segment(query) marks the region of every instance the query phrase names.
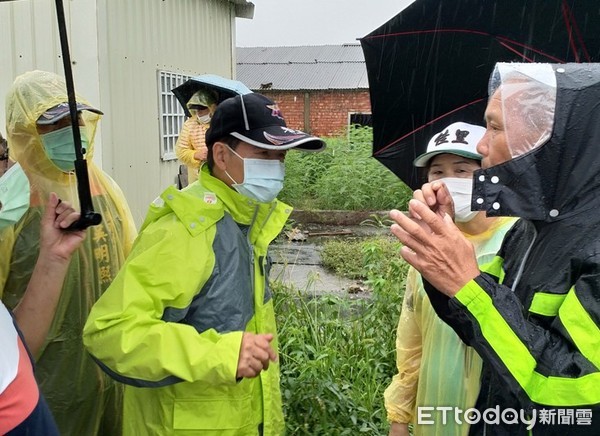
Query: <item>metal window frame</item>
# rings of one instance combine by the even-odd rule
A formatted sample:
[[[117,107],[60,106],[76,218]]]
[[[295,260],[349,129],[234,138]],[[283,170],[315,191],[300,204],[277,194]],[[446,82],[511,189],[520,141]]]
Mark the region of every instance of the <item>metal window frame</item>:
[[[157,81],[158,101],[159,115],[158,119],[159,127],[159,136],[161,160],[166,161],[176,160],[175,145],[183,124],[186,118],[184,111],[177,99],[171,90],[193,77],[189,75],[165,70],[157,70]]]

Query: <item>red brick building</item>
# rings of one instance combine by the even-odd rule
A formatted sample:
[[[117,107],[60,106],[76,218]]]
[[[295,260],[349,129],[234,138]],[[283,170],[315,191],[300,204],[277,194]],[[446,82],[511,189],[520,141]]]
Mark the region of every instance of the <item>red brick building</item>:
[[[270,47],[237,48],[237,78],[254,91],[262,93],[278,103],[285,117],[289,127],[307,131],[318,136],[333,136],[345,132],[348,125],[354,123],[370,125],[370,103],[366,68],[362,50],[359,44],[346,44],[338,46],[329,45],[322,46]]]

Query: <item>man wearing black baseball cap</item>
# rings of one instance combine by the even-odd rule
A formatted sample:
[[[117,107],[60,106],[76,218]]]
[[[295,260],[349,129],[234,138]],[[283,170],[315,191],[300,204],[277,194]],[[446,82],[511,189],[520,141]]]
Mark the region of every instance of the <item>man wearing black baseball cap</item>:
[[[277,104],[260,94],[253,93],[238,96],[226,100],[218,106],[206,135],[206,142],[208,149],[208,167],[212,174],[240,193],[259,202],[268,202],[273,201],[282,188],[285,168],[283,163],[287,150],[294,149],[305,151],[321,151],[326,146],[322,140],[300,131],[288,128]]]
[[[227,435],[253,434],[274,436],[284,433],[277,355],[277,338],[274,309],[268,282],[268,245],[281,231],[292,209],[275,198],[283,186],[285,156],[288,150],[321,151],[326,145],[321,139],[287,127],[278,105],[260,94],[247,94],[225,100],[217,107],[206,135],[209,159],[200,169],[199,179],[180,192],[171,186],[151,206],[133,252],[115,280],[93,308],[84,331],[84,344],[104,370],[126,384],[124,435],[137,435],[150,429],[157,434],[173,434],[177,429]]]

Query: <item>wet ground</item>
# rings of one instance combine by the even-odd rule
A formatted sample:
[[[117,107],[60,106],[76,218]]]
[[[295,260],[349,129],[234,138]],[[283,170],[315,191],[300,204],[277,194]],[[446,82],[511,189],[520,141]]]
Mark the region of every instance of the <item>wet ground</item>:
[[[301,227],[301,231],[307,238],[303,241],[293,241],[282,235],[271,246],[271,253],[273,264],[271,271],[271,279],[279,280],[292,285],[305,293],[315,295],[332,294],[343,295],[349,298],[363,298],[368,295],[368,290],[362,282],[341,277],[323,267],[320,255],[324,241],[335,239],[361,238],[386,233],[388,229],[357,225],[343,226],[316,224],[306,224]]]

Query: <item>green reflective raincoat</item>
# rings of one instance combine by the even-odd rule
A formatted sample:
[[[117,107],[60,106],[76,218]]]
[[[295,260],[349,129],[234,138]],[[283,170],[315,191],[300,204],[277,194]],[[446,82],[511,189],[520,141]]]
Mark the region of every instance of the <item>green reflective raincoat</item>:
[[[276,200],[271,203],[257,203],[238,193],[210,175],[205,164],[200,170],[200,179],[182,191],[170,187],[153,203],[127,262],[111,286],[93,308],[84,330],[84,344],[106,372],[127,384],[125,391],[124,430],[126,435],[258,435],[261,423],[264,435],[277,435],[284,432],[279,383],[279,364],[274,362],[256,378],[235,380],[243,331],[276,334],[273,302],[268,284],[269,261],[267,255],[268,244],[279,234],[291,211],[288,206]],[[270,343],[277,350],[277,337]]]
[[[36,375],[61,431],[65,435],[119,434],[121,402],[119,386],[100,371],[84,349],[81,338],[84,322],[92,305],[112,281],[125,259],[136,235],[135,226],[123,194],[116,184],[92,162],[95,133],[100,116],[84,110],[81,115],[85,125],[80,127],[90,142],[86,155],[94,209],[103,216],[101,225],[88,229],[87,237],[79,249],[73,254],[56,313],[47,338],[36,365]],[[76,174],[62,172],[47,156],[36,128],[36,121],[44,111],[67,100],[65,81],[55,74],[37,71],[18,76],[8,94],[6,101],[7,128],[11,157],[21,164],[31,183],[31,204],[29,209],[16,225],[5,229],[0,233],[0,287],[3,303],[12,308],[18,303],[29,281],[39,250],[40,217],[50,192],[56,192],[60,198],[78,207]]]
[[[384,396],[388,419],[392,422],[414,423],[413,435],[429,435],[450,436],[467,435],[469,431],[469,424],[460,425],[455,422],[453,412],[449,413],[444,424],[441,410],[427,411],[432,416],[426,419],[434,421],[437,425],[417,425],[416,407],[459,407],[462,411],[474,406],[480,389],[480,380],[482,361],[474,349],[465,345],[453,330],[437,316],[424,289],[421,277],[415,269],[410,267],[406,281],[406,290],[401,314],[397,329],[396,347],[398,372],[385,392]],[[474,245],[479,265],[484,265],[492,260],[499,248],[506,233],[516,221],[512,218],[500,218],[486,231],[477,235],[464,234]]]

